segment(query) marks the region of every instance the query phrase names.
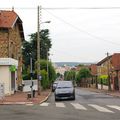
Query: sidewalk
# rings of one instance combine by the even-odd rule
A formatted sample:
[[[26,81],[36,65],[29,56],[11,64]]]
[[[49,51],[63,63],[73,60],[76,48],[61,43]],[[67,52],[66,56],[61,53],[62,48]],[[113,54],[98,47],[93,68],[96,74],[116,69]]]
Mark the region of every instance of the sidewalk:
[[[93,88],[81,88],[84,89],[94,92],[100,93],[104,93],[108,95],[110,95],[116,97],[120,97],[120,91],[112,91],[104,90]]]
[[[35,98],[31,99],[33,98],[29,98],[28,100],[27,96],[28,92],[18,92],[10,96],[6,96],[3,100],[0,100],[0,105],[9,104],[39,104],[47,100],[50,94],[51,94],[51,90],[49,89],[50,90],[41,91],[41,93],[39,96],[36,91],[35,96]]]

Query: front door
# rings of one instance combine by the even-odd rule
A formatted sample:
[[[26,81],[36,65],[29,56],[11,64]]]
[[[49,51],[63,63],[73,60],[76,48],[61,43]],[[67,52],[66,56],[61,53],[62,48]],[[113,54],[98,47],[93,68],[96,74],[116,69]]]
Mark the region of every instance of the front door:
[[[15,72],[11,72],[11,90],[15,90]]]

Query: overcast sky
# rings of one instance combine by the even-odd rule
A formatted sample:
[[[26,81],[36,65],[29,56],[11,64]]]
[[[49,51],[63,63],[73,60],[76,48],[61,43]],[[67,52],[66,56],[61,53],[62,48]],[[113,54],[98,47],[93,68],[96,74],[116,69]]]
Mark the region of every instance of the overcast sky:
[[[106,7],[104,8],[116,7],[120,7],[120,0],[1,0],[0,7],[1,9],[12,8],[13,5],[15,9],[15,12],[19,15],[23,22],[23,24],[25,35],[26,40],[30,40],[29,39],[28,35],[32,33],[37,31],[37,5],[41,5],[43,9],[42,8],[41,20],[42,22],[50,20],[52,22],[49,24],[41,24],[41,29],[49,29],[50,31],[50,37],[52,41],[52,45],[53,45],[50,52],[51,53],[50,60],[51,58],[53,62],[57,61],[82,62],[97,62],[106,57],[106,53],[108,52],[111,54],[118,52],[120,52],[120,8],[118,9],[56,9],[52,10],[47,8],[97,8]],[[25,8],[33,8],[31,9],[23,9]]]

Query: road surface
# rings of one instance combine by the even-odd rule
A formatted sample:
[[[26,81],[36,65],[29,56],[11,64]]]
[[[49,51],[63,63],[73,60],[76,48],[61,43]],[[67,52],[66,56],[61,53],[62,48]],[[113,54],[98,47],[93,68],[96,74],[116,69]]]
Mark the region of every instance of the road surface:
[[[3,120],[45,120],[103,120],[101,119],[108,120],[120,120],[120,98],[113,97],[108,95],[106,95],[103,93],[99,93],[91,92],[87,90],[83,89],[80,89],[76,88],[76,99],[75,101],[71,100],[64,100],[55,102],[54,99],[54,93],[52,93],[48,100],[45,102],[41,104],[33,105],[34,104],[18,105],[6,105],[0,106],[0,119]]]

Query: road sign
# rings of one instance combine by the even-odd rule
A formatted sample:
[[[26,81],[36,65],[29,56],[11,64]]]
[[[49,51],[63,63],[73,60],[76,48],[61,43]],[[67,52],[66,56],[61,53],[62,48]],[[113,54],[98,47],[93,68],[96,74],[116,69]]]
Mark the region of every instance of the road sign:
[[[42,76],[40,74],[38,77],[39,80],[42,80]]]

